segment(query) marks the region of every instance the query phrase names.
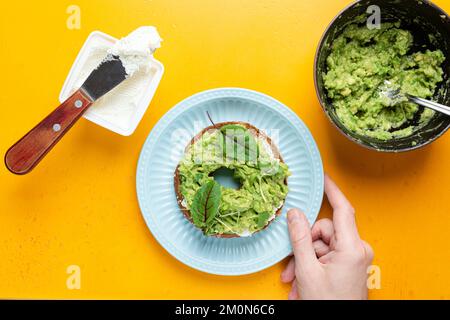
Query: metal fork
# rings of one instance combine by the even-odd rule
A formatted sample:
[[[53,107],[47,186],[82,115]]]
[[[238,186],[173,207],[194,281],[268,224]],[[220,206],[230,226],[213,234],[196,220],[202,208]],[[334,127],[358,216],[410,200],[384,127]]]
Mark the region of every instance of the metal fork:
[[[413,102],[417,104],[434,110],[450,116],[450,107],[428,100],[407,94],[402,93],[399,89],[392,89],[388,88],[390,89],[383,90],[383,94],[387,96],[391,101],[391,105],[394,105],[402,101],[408,101]]]

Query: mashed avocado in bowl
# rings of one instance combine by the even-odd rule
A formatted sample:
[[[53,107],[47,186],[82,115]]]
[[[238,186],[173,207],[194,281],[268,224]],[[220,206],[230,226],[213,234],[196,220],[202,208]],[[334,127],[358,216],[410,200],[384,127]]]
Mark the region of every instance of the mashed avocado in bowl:
[[[236,122],[219,124],[206,128],[192,140],[177,168],[175,174],[175,186],[178,202],[185,216],[206,235],[229,237],[248,236],[263,229],[280,213],[288,192],[287,179],[289,171],[271,140],[257,129],[249,124]],[[226,168],[234,171],[234,176],[241,184],[239,189],[227,188],[215,181],[213,173],[222,168]]]
[[[348,129],[357,134],[381,140],[388,140],[410,136],[415,131],[426,125],[434,115],[434,111],[421,108],[412,102],[403,102],[392,106],[389,100],[383,93],[383,86],[387,83],[398,88],[404,93],[413,95],[423,98],[431,98],[435,93],[438,83],[442,82],[444,73],[441,66],[446,59],[442,51],[438,49],[433,51],[426,49],[422,51],[411,53],[411,49],[414,43],[414,38],[411,32],[400,27],[400,22],[387,22],[382,24],[380,29],[369,29],[366,25],[352,24],[348,25],[338,37],[332,42],[331,51],[326,60],[327,69],[323,76],[323,82],[326,89],[328,98],[332,101],[337,116],[342,124]],[[414,118],[419,119],[412,125]]]
[[[431,1],[409,0],[357,0],[338,13],[325,30],[319,42],[314,59],[314,86],[321,107],[327,117],[337,130],[354,143],[376,151],[387,152],[401,152],[419,149],[431,143],[443,135],[450,127],[450,117],[438,112],[434,113],[416,105],[403,105],[399,108],[386,106],[388,99],[383,99],[376,95],[379,86],[391,78],[391,84],[398,87],[403,86],[402,90],[416,90],[423,93],[427,96],[429,91],[433,92],[429,99],[444,105],[450,105],[450,60],[446,56],[442,64],[438,65],[442,59],[442,55],[447,56],[450,51],[450,16]],[[329,60],[330,54],[336,58],[341,53],[343,58],[335,59],[331,62],[334,75],[330,74]],[[351,51],[344,52],[346,43],[356,56],[351,58]],[[387,76],[383,79],[376,78],[383,74]],[[381,58],[386,54],[391,60]],[[441,73],[442,81],[436,80]],[[349,80],[344,76],[356,77]],[[342,52],[337,52],[339,45]],[[355,64],[362,66],[356,69]],[[343,74],[338,73],[340,67]],[[353,72],[348,72],[354,66]],[[378,103],[374,100],[383,100]],[[328,88],[324,85],[326,80]]]

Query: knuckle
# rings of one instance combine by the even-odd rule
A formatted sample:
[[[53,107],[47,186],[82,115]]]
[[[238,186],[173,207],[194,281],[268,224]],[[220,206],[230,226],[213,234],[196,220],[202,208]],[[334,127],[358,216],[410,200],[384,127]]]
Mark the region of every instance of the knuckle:
[[[352,260],[354,264],[359,265],[365,264],[366,262],[367,257],[366,256],[366,250],[363,245],[362,243],[358,245],[357,245],[350,255]]]
[[[323,229],[321,228],[328,223],[326,218],[322,218],[324,219],[317,220],[313,225],[312,229],[317,230]]]
[[[351,204],[345,204],[338,208],[337,208],[341,213],[345,214],[349,214],[354,216],[356,213],[355,209],[354,208]]]
[[[300,245],[306,241],[307,240],[307,236],[306,234],[302,234],[299,232],[297,232],[293,234],[292,239],[292,243],[295,247],[295,245]]]
[[[333,223],[332,220],[331,220],[327,218],[323,218],[315,222],[312,228],[312,232],[317,235],[322,234],[322,232],[329,230]]]
[[[354,207],[352,205],[348,204],[345,209],[346,209],[347,212],[353,215],[355,215],[356,212],[355,211]]]
[[[368,243],[364,241],[360,241],[360,242],[355,248],[351,255],[351,258],[355,264],[360,265],[370,264],[372,261],[374,257],[374,252],[372,248]]]
[[[303,229],[305,229],[301,222],[299,221],[295,221],[290,224],[291,241],[293,246],[297,246],[300,245],[307,240],[308,236],[308,233]]]
[[[373,249],[370,245],[370,244],[365,241],[363,241],[363,243],[365,250],[366,259],[371,263],[374,257],[374,253]]]

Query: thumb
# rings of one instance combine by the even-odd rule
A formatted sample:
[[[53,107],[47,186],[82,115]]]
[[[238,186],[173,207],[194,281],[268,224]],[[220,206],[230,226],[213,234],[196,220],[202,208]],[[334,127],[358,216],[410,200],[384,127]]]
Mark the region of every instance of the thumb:
[[[308,272],[317,266],[318,262],[313,245],[309,223],[305,215],[299,209],[292,209],[288,211],[288,227],[292,246],[298,271],[304,272],[302,271]]]

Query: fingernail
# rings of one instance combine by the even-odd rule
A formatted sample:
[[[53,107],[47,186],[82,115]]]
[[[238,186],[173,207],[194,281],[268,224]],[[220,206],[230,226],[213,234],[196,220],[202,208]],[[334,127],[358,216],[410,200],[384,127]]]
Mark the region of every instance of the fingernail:
[[[299,212],[297,210],[293,209],[288,212],[288,220],[289,222],[293,222],[300,219]]]

